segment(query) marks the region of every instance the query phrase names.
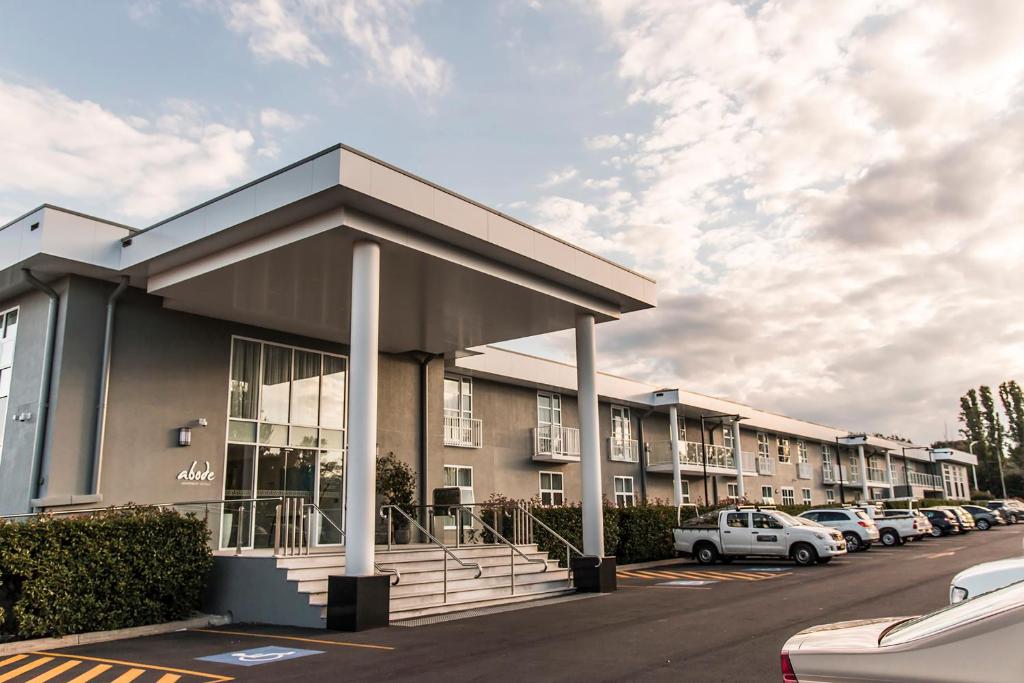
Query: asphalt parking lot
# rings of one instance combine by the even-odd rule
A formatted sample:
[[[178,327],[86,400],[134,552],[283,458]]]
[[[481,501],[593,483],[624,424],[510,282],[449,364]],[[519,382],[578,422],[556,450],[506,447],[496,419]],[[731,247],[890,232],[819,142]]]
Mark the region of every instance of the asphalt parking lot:
[[[960,570],[981,562],[1022,554],[1023,525],[867,551],[838,559],[828,566],[797,568],[790,563],[753,561],[703,567],[687,561],[664,567],[620,571],[618,593],[415,627],[399,626],[356,634],[234,625],[0,659],[0,683],[76,683],[95,682],[218,683],[225,681],[391,680],[442,681],[528,680],[758,682],[779,680],[777,653],[791,634],[811,625],[841,620],[922,613],[946,604],[949,579]]]

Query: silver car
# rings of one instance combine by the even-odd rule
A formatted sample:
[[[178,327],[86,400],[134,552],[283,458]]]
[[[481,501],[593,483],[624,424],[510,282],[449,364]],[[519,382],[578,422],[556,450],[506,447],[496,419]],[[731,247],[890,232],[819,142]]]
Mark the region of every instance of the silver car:
[[[896,683],[979,683],[1018,683],[1024,679],[1024,614],[1024,581],[966,600],[919,617],[886,618],[836,623],[807,629],[790,638],[781,652],[783,680],[787,683],[862,683],[885,681]]]

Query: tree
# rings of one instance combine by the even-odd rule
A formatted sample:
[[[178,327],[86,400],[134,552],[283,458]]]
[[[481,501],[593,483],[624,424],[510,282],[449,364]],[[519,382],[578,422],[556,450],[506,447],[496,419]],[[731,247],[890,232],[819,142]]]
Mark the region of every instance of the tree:
[[[978,458],[978,481],[980,489],[1001,490],[998,467],[995,452],[994,435],[991,441],[984,414],[982,402],[979,398],[979,391],[972,388],[960,400],[961,410],[959,418],[962,424],[961,433],[967,442],[976,442],[973,451]],[[987,392],[989,403],[991,403],[991,393],[987,387],[981,387],[983,397]]]
[[[1008,422],[1007,435],[1011,446],[1010,451],[1011,458],[1018,467],[1024,467],[1024,392],[1015,380],[1010,380],[999,385],[999,395]]]

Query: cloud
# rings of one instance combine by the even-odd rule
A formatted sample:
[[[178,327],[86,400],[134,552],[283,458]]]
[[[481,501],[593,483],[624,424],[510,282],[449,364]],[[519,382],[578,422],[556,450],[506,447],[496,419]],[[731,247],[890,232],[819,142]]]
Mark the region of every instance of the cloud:
[[[77,100],[53,89],[0,82],[0,157],[8,161],[0,166],[0,185],[4,193],[39,196],[41,201],[96,200],[126,220],[147,220],[170,212],[193,194],[222,188],[248,171],[248,155],[254,139],[249,131],[206,121],[202,108],[185,101],[169,101],[160,115],[152,119],[116,114],[89,100]]]
[[[149,27],[155,26],[161,14],[161,9],[159,0],[135,0],[127,5],[127,11],[131,20],[142,26]]]
[[[549,173],[541,186],[545,188],[553,187],[567,182],[578,176],[578,170],[571,167],[567,167],[560,170]]]
[[[606,0],[592,7],[618,52],[618,73],[633,105],[653,112],[650,122],[631,131],[583,139],[633,190],[604,196],[566,188],[535,203],[533,216],[546,228],[657,277],[660,308],[603,327],[599,339],[603,367],[636,371],[656,383],[678,382],[682,386],[845,427],[934,439],[955,423],[957,397],[972,385],[1024,374],[1024,326],[1016,320],[1024,302],[1017,265],[1023,256],[1024,168],[1017,153],[1024,142],[1024,6],[1016,2],[969,3],[909,0],[761,3]]]
[[[413,30],[413,13],[420,0],[376,0],[372,2],[357,0],[220,0],[219,6],[230,30],[248,36],[249,49],[260,59],[291,62],[302,66],[329,65],[330,59],[320,45],[343,39],[365,64],[367,80],[415,94],[431,96],[439,94],[447,88],[451,79],[451,67],[446,61],[430,53]]]
[[[280,130],[288,132],[297,130],[305,126],[309,120],[308,117],[295,115],[273,108],[264,108],[259,113],[259,118],[260,126],[265,130]]]

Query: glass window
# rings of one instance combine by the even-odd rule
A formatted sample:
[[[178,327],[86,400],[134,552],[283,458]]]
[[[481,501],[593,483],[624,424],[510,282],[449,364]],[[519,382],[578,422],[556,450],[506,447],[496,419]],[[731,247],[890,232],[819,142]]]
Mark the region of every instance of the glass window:
[[[346,358],[324,354],[323,360],[323,373],[321,385],[320,426],[338,430],[344,429],[345,424],[345,414],[347,367],[347,362]]]
[[[811,489],[807,488],[802,488],[801,493],[802,491],[802,504],[807,505],[812,504],[812,498]]]
[[[291,381],[292,352],[290,348],[268,345],[264,345],[263,374],[260,407],[260,419],[265,422],[284,423],[289,422],[289,405]]]
[[[460,488],[462,504],[471,504],[475,502],[473,486],[473,470],[472,466],[454,465],[444,465],[445,486],[456,486]],[[462,525],[464,529],[472,528],[474,520],[468,511],[463,511]],[[457,529],[454,517],[445,517],[444,529]]]
[[[832,504],[835,500],[835,492],[831,489],[826,489],[825,493],[826,501]]]
[[[728,513],[726,517],[726,526],[733,528],[747,528],[747,513]]]
[[[294,364],[293,379],[291,387],[291,399],[290,422],[294,424],[305,425],[318,425],[318,419],[321,369],[321,354],[312,352],[295,350],[294,355]]]
[[[689,481],[683,480],[680,483],[682,495],[682,503],[690,503],[690,496]]]
[[[734,483],[727,483],[727,496],[730,498],[738,498],[738,484]]]
[[[758,432],[757,434],[758,454],[761,457],[768,458],[770,454],[769,451],[769,443],[767,434]]]
[[[790,453],[790,448],[789,439],[777,438],[777,449],[778,459],[780,463],[787,463],[791,462]]]
[[[224,476],[224,500],[232,500],[252,498],[255,467],[255,446],[229,444],[227,448],[226,466]],[[225,504],[221,524],[221,547],[234,547],[239,541],[238,535],[241,534],[241,545],[248,548],[251,544],[251,535],[252,503],[240,503],[236,505]],[[245,511],[240,510],[244,504]]]
[[[795,501],[794,488],[784,487],[780,489],[781,493],[782,503],[784,505],[794,505]]]
[[[540,472],[540,496],[542,505],[555,506],[561,506],[564,502],[563,474],[555,472]]]
[[[780,529],[785,527],[780,522],[767,513],[755,512],[752,515],[752,527],[756,529]]]
[[[472,378],[444,377],[444,410],[446,416],[451,417],[472,418]]]
[[[678,415],[677,417],[678,439],[683,442],[687,441],[686,440],[686,421],[684,415]]]
[[[768,501],[773,499],[773,490],[771,486],[766,485],[761,487],[761,494],[763,500]]]
[[[232,346],[232,361],[230,385],[230,417],[255,420],[257,416],[258,394],[258,383],[261,343],[240,339],[234,339]]]
[[[611,406],[610,410],[612,423],[611,426],[613,439],[622,441],[631,439],[631,428],[629,408],[620,406]]]
[[[559,394],[538,393],[538,425],[562,425],[561,402],[561,398]]]
[[[798,463],[805,464],[809,463],[809,457],[807,448],[805,442],[802,440],[798,440],[797,443],[798,459]]]
[[[616,505],[620,507],[630,507],[635,505],[635,496],[633,486],[633,477],[627,476],[616,476],[614,479],[614,485]]]
[[[879,644],[883,647],[903,644],[929,636],[935,635],[959,626],[975,622],[1018,607],[1024,597],[1024,582],[1018,583],[957,603],[947,606],[928,614],[902,622],[888,629],[881,638]]]
[[[339,544],[343,542],[341,531],[344,527],[343,513],[344,509],[343,455],[341,451],[325,451],[320,453],[319,462],[318,505],[323,513],[330,521],[320,521],[319,544]]]
[[[14,347],[15,347],[18,315],[18,310],[14,309],[0,314],[0,457],[2,457],[5,431],[8,419],[7,414],[9,403],[9,397],[13,373]]]
[[[734,442],[732,430],[730,425],[724,424],[722,426],[723,445],[731,451],[733,448],[733,442]]]

